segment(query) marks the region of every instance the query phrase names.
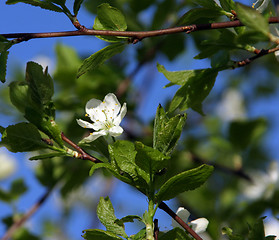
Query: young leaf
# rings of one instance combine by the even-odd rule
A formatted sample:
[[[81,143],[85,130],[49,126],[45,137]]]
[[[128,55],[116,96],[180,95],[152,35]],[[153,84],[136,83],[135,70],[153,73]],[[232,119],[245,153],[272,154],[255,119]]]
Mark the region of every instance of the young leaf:
[[[0,80],[3,84],[6,80],[6,76],[7,66],[7,62],[9,51],[4,51],[6,52],[1,52],[0,55],[0,67],[1,65],[0,72]]]
[[[186,114],[181,115],[177,115],[174,117],[170,119],[167,116],[164,110],[160,104],[157,110],[157,111],[154,124],[153,143],[153,147],[161,152],[166,155],[170,155],[173,150],[175,147],[179,139],[184,125],[186,120]]]
[[[82,237],[87,240],[123,240],[122,238],[113,233],[106,231],[98,229],[87,229],[89,230],[84,230],[85,234]]]
[[[74,15],[76,16],[77,15],[83,1],[84,0],[75,0],[73,8]]]
[[[263,220],[265,217],[258,219],[254,225],[253,224],[252,229],[250,229],[248,237],[248,240],[265,240],[265,233]]]
[[[12,42],[7,40],[1,36],[0,37],[0,80],[3,84],[6,80],[7,62],[9,52],[8,49],[13,45]]]
[[[156,199],[158,203],[162,201],[171,199],[175,197],[182,192],[195,189],[202,185],[209,177],[212,173],[214,168],[212,166],[206,165],[202,165],[202,166],[186,171],[174,176],[164,183],[162,187],[161,187],[156,195]]]
[[[50,1],[33,0],[7,0],[6,3],[6,4],[10,4],[23,3],[29,4],[34,6],[38,6],[44,9],[45,9],[58,12],[63,12],[63,10],[59,7],[54,4]]]
[[[232,0],[219,0],[221,6],[225,11],[230,12],[232,11],[230,10],[235,10],[236,6],[234,1]]]
[[[127,27],[126,21],[124,16],[118,9],[111,6],[107,3],[102,3],[104,4],[99,5],[97,11],[97,16],[95,19],[93,29],[98,30],[105,30],[120,31],[124,31],[128,28]],[[118,42],[123,40],[123,37],[109,36],[96,36],[99,38],[106,41],[111,42]]]
[[[169,239],[176,240],[190,240],[192,239],[185,231],[180,228],[175,228],[163,234],[160,238],[160,240],[171,240]]]
[[[7,127],[2,136],[2,140],[0,143],[6,147],[9,151],[14,152],[24,152],[33,151],[45,148],[47,148],[47,145],[41,140],[41,136],[38,130],[33,124],[29,123],[19,123],[15,125],[11,125]]]
[[[49,74],[48,75],[47,68],[43,73],[43,69],[42,66],[34,62],[29,62],[27,63],[26,72],[26,82],[29,84],[31,92],[31,98],[32,98],[34,102],[38,102],[42,105],[48,104],[51,100],[52,97],[54,93],[54,90],[53,81]]]
[[[107,60],[117,54],[123,51],[124,49],[125,44],[123,43],[117,43],[108,46],[93,54],[88,58],[84,60],[84,61],[81,66],[78,70],[77,77],[78,78],[89,71],[92,71],[96,69],[101,65]]]
[[[51,153],[43,154],[35,156],[29,158],[29,160],[38,160],[50,158],[64,156],[66,156],[66,153],[62,152],[53,152]]]
[[[242,23],[246,26],[247,26],[256,31],[262,34],[267,37],[269,36],[269,28],[268,19],[265,18],[256,10],[247,6],[237,3],[236,6],[237,15]]]
[[[202,102],[210,92],[215,82],[218,72],[216,69],[207,69],[191,70],[171,72],[167,71],[162,65],[158,65],[158,70],[164,74],[168,80],[172,83],[182,85],[182,86],[176,93],[171,102],[169,111],[172,112],[178,108],[182,111],[187,110],[185,109],[191,108],[203,115],[202,108]]]
[[[118,219],[115,221],[118,225],[122,226],[125,224],[123,223],[130,222],[134,222],[134,220],[142,221],[142,218],[136,215],[129,215],[120,219]]]
[[[106,230],[115,234],[126,238],[128,237],[124,230],[124,227],[116,223],[117,218],[116,218],[112,204],[108,197],[105,198],[101,197],[99,203],[97,207],[97,213],[98,217],[101,222],[106,228]]]
[[[233,233],[232,229],[228,228],[229,227],[224,227],[222,230],[222,234],[227,235],[229,239],[230,240],[244,240],[245,238],[240,235],[234,234]]]
[[[125,176],[132,180],[130,184],[138,189],[145,194],[146,194],[146,190],[148,189],[148,184],[150,180],[150,178],[149,174],[139,167],[136,163],[136,158],[137,152],[133,143],[132,142],[121,140],[123,141],[116,141],[113,145],[109,145],[109,151],[111,160],[111,164],[113,168],[118,170],[118,174],[122,175],[120,176]]]
[[[153,148],[147,146],[140,142],[136,142],[135,145],[137,153],[135,161],[137,165],[147,173],[147,175],[151,175],[156,172],[157,172],[165,167],[167,162],[166,160],[168,159],[163,153]]]

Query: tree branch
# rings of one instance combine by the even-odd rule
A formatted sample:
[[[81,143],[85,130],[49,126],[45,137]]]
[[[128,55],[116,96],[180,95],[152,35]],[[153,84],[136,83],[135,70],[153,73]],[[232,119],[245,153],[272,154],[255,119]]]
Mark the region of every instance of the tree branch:
[[[178,223],[191,235],[197,240],[204,240],[188,225],[174,212],[163,202],[161,202],[158,207],[164,211],[168,214]]]
[[[268,54],[273,53],[277,51],[279,51],[279,47],[277,47],[270,49],[266,50],[266,49],[259,50],[257,54],[254,56],[246,59],[242,61],[235,62],[236,66],[237,67],[241,67],[245,66],[249,64],[255,60],[259,58]]]
[[[80,147],[65,136],[63,132],[62,131],[61,136],[62,140],[69,144],[71,146],[75,149],[81,154],[76,157],[79,158],[86,160],[89,160],[95,163],[102,163],[102,161],[94,157],[87,153]]]
[[[48,189],[46,193],[25,213],[19,220],[13,223],[13,225],[9,228],[5,234],[1,239],[2,240],[8,240],[12,237],[16,230],[22,226],[35,212],[39,209],[46,200],[50,194],[53,188],[49,189]]]
[[[99,30],[95,30],[89,29],[83,26],[77,26],[81,29],[74,31],[48,32],[44,33],[16,33],[0,34],[4,37],[8,39],[14,39],[14,43],[18,43],[23,41],[27,41],[31,39],[42,38],[50,38],[61,37],[89,35],[98,36],[98,35],[107,36],[113,36],[126,37],[131,38],[129,42],[136,43],[147,37],[152,37],[172,34],[184,32],[187,33],[191,33],[197,31],[217,29],[236,27],[243,26],[243,25],[238,19],[233,21],[219,22],[215,23],[201,24],[195,24],[186,26],[182,26],[164,29],[159,30],[147,31],[119,31]],[[271,24],[275,23],[279,23],[279,17],[269,17],[269,23]]]

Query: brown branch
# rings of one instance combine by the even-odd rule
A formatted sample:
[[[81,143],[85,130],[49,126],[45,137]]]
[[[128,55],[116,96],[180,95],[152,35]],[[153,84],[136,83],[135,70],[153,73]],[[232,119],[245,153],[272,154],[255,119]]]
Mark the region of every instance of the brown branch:
[[[102,161],[94,157],[87,153],[80,147],[65,136],[63,132],[62,131],[61,136],[62,140],[69,144],[71,146],[78,151],[80,155],[76,158],[80,158],[84,160],[89,160],[95,163],[102,163]]]
[[[239,168],[240,169],[233,169],[226,166],[220,165],[220,164],[208,161],[205,160],[193,154],[191,154],[191,158],[193,162],[210,165],[214,167],[216,170],[220,170],[220,171],[234,175],[244,179],[250,182],[252,182],[252,181],[251,177],[244,172],[243,169]]]
[[[159,234],[158,219],[154,219],[154,240],[158,240]]]
[[[268,54],[273,53],[277,51],[279,51],[279,47],[277,47],[270,49],[266,50],[264,49],[257,51],[255,56],[251,57],[241,61],[236,62],[235,61],[236,67],[241,67],[245,66],[249,64],[255,60],[259,58]]]
[[[163,202],[161,202],[158,207],[164,211],[168,214],[178,223],[191,235],[197,240],[204,240],[188,225],[174,212]]]
[[[233,21],[219,22],[215,23],[203,24],[195,24],[186,26],[182,26],[164,29],[159,30],[147,31],[117,31],[101,30],[97,30],[87,29],[86,27],[79,25],[78,26],[80,29],[76,31],[49,32],[43,33],[16,33],[0,34],[4,37],[8,39],[12,39],[13,38],[16,43],[22,42],[23,41],[27,41],[31,39],[40,38],[47,38],[62,37],[88,35],[99,36],[97,35],[108,36],[113,36],[126,37],[131,38],[131,43],[136,43],[141,40],[148,37],[152,37],[172,34],[179,33],[183,32],[190,33],[197,31],[206,30],[227,28],[243,26],[243,25],[238,19]],[[275,23],[279,23],[279,17],[269,17],[269,23],[271,24]]]
[[[19,220],[13,223],[13,225],[9,228],[5,234],[1,239],[2,240],[8,240],[12,237],[16,230],[20,228],[35,212],[39,209],[46,200],[50,194],[53,188],[50,188],[39,200],[39,201],[34,204]]]

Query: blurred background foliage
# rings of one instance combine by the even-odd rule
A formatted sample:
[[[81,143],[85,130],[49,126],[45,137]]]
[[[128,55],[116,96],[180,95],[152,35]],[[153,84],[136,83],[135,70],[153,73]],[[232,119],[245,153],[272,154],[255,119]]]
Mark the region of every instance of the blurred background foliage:
[[[222,239],[221,228],[227,225],[239,234],[248,235],[248,224],[252,225],[258,218],[266,215],[278,217],[279,184],[277,159],[279,155],[278,146],[278,101],[279,73],[278,62],[274,55],[270,54],[255,61],[245,67],[221,72],[217,78],[215,86],[203,104],[204,117],[191,110],[187,110],[188,118],[181,138],[165,174],[168,177],[187,169],[206,163],[214,165],[216,169],[209,181],[199,189],[181,194],[174,205],[183,206],[191,212],[193,218],[206,217],[210,222],[207,232],[209,239]],[[141,141],[147,145],[152,146],[152,138],[154,111],[160,102],[166,109],[171,100],[170,96],[157,99],[152,98],[153,92],[156,96],[167,89],[158,89],[157,80],[163,75],[157,72],[156,63],[163,63],[170,70],[192,69],[188,67],[205,68],[228,59],[235,60],[242,60],[252,55],[242,50],[224,49],[218,51],[220,46],[216,45],[216,53],[209,56],[209,61],[196,60],[194,64],[192,58],[205,49],[204,40],[215,42],[225,30],[198,31],[189,35],[179,34],[145,39],[136,45],[129,45],[123,53],[115,56],[98,69],[76,78],[76,73],[83,60],[91,54],[81,56],[76,50],[60,42],[56,46],[55,70],[51,73],[55,86],[54,102],[56,109],[56,120],[64,134],[74,142],[80,141],[88,132],[77,126],[76,119],[84,118],[84,107],[87,101],[92,98],[102,99],[109,92],[117,93],[120,103],[127,102],[128,112],[123,125],[125,139]],[[57,157],[36,162],[35,176],[46,189],[55,186],[64,202],[61,206],[63,213],[58,225],[46,219],[40,236],[35,236],[31,228],[25,227],[16,233],[13,239],[73,239],[62,226],[76,203],[81,204],[92,213],[92,220],[97,216],[93,214],[99,199],[94,194],[94,190],[86,192],[88,188],[83,188],[89,181],[88,174],[92,163],[67,157]],[[114,0],[105,1],[124,12],[129,30],[142,31],[165,28],[177,25],[181,16],[191,9],[205,7],[200,5],[198,1],[161,0],[147,1]],[[9,82],[24,80],[24,74],[19,67],[8,78],[8,82],[1,86],[1,113],[12,117],[13,121],[18,122],[23,120],[23,116],[16,111],[9,101],[8,86]],[[0,189],[0,199],[15,206],[18,198],[28,190],[23,181],[17,179],[11,184],[10,189]],[[228,21],[227,17],[212,13],[195,15],[184,24]],[[96,174],[100,177],[103,188],[100,195],[115,191],[112,177],[105,171]],[[92,20],[97,12],[97,6],[104,2],[100,0],[86,0],[82,6],[92,15]],[[2,220],[8,227],[11,223],[11,219],[16,219],[23,213],[14,206],[13,216],[7,216]],[[260,48],[267,48],[270,44],[261,42],[254,45]],[[269,13],[273,11],[271,4],[264,12]],[[102,155],[94,151],[93,155],[102,159]],[[98,40],[92,39],[92,44],[100,44]],[[177,69],[178,62],[184,68]],[[170,90],[173,96],[175,91],[174,87]],[[90,26],[94,23],[81,23]]]

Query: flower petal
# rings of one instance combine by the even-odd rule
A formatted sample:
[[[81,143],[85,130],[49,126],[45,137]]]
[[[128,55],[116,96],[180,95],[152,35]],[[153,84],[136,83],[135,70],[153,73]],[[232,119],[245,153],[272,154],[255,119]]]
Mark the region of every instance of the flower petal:
[[[97,99],[92,98],[92,99],[87,102],[85,109],[86,112],[89,116],[92,121],[95,122],[98,120],[103,121],[106,119],[105,115],[102,110],[104,110],[104,104],[101,103],[103,102]]]
[[[97,139],[98,137],[107,135],[108,132],[105,130],[100,130],[102,131],[97,131],[92,133],[87,137],[86,137],[81,141],[87,142],[91,142]]]
[[[186,224],[188,220],[188,219],[190,215],[190,212],[186,209],[182,207],[179,207],[176,213]],[[181,225],[180,227],[180,223],[179,225],[173,218],[172,221],[172,225],[175,229],[175,227],[179,227],[183,229]]]
[[[192,228],[197,234],[200,233],[205,232],[207,227],[209,223],[209,221],[205,218],[200,218],[198,219],[197,219],[193,221],[190,222],[190,224]]]
[[[103,102],[105,106],[106,112],[108,119],[114,119],[118,114],[120,110],[121,105],[120,104],[117,98],[113,93],[110,93],[106,95]]]
[[[109,134],[114,137],[116,137],[122,134],[123,133],[123,129],[119,126],[115,126],[109,129]]]
[[[113,123],[116,125],[120,125],[121,122],[125,115],[126,115],[127,111],[126,103],[124,103],[122,107],[118,116],[114,119]]]
[[[96,130],[94,127],[94,125],[88,122],[81,119],[78,119],[76,120],[79,125],[84,128],[87,128]]]

